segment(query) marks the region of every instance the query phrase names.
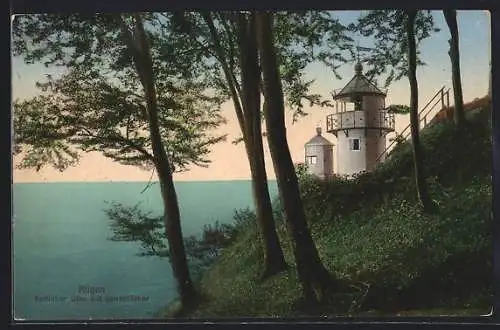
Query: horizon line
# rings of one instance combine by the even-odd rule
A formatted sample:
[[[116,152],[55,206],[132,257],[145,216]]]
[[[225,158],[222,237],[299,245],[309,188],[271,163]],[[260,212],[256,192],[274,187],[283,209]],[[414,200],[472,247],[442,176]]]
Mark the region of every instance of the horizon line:
[[[59,183],[67,184],[76,183],[134,183],[155,184],[160,182],[157,180],[146,181],[138,180],[114,180],[104,181],[94,180],[70,181],[62,180],[60,181],[22,181],[12,182],[12,185],[17,184],[41,184],[48,183],[46,184]],[[172,180],[176,183],[202,182],[217,182],[240,181],[251,181],[251,177],[247,178],[227,179],[200,180],[185,180],[187,179],[179,180]],[[268,178],[267,181],[276,181],[276,178]]]

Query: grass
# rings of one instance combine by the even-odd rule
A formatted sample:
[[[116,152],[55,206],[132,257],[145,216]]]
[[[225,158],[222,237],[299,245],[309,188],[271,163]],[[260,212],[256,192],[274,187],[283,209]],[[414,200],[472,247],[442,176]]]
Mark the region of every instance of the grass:
[[[407,142],[395,148],[390,158],[374,172],[362,174],[354,180],[335,178],[329,181],[320,181],[308,176],[301,176],[301,189],[311,232],[322,260],[329,271],[349,284],[347,288],[335,293],[328,304],[308,311],[297,307],[300,291],[289,240],[277,205],[277,220],[278,232],[290,269],[263,282],[259,281],[263,255],[260,236],[252,213],[245,213],[246,221],[239,221],[239,231],[234,241],[201,279],[200,287],[206,299],[187,317],[281,317],[307,315],[348,316],[480,315],[489,313],[492,292],[491,183],[490,107],[485,107],[480,111],[468,111],[469,124],[466,133],[457,133],[452,123],[444,121],[429,126],[421,133],[430,192],[438,207],[438,211],[431,215],[423,213],[416,203],[411,146]]]

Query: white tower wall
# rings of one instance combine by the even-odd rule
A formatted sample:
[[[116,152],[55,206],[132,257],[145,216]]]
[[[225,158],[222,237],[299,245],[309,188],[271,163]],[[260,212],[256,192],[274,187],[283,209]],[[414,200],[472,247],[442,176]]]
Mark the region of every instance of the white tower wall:
[[[377,161],[378,157],[385,148],[385,133],[380,129],[366,129],[366,163],[364,171],[370,171],[374,169],[379,161]],[[382,115],[380,111],[384,108],[384,98],[378,95],[368,95],[363,97],[363,110],[367,111],[367,116],[366,123],[368,128],[383,127],[384,124]]]
[[[305,148],[305,155],[308,172],[321,178],[330,177],[333,173],[333,146],[321,145],[307,145]],[[308,162],[309,157],[315,157],[315,163]]]
[[[362,109],[371,113],[374,113],[384,108],[385,102],[384,98],[380,96],[376,95],[365,95],[364,97],[363,95],[363,100]]]
[[[380,159],[378,159],[377,163],[380,163],[384,161],[386,157],[386,154],[383,154],[386,148],[387,144],[387,138],[385,134],[379,138],[377,157],[377,159],[380,155]]]
[[[382,153],[385,149],[386,143],[386,139],[385,134],[381,134],[381,130],[367,130],[366,143],[366,171],[370,171],[375,169],[376,165],[383,160],[378,158]]]
[[[327,177],[331,177],[334,173],[334,155],[333,146],[327,147],[329,146],[324,146],[324,176]]]
[[[352,175],[366,170],[366,148],[365,129],[349,129],[348,136],[342,131],[338,131],[337,142],[337,173],[340,175]],[[351,150],[352,139],[359,139],[359,150]]]
[[[319,145],[309,145],[305,147],[305,152],[307,168],[309,173],[314,175],[321,176],[324,174],[324,160],[323,147]],[[309,156],[310,157],[316,157],[315,163],[312,163],[308,161]]]
[[[321,129],[319,126],[316,130],[317,135],[305,144],[305,163],[307,167],[308,173],[316,176],[323,179],[329,177],[333,176],[333,144],[321,135]]]

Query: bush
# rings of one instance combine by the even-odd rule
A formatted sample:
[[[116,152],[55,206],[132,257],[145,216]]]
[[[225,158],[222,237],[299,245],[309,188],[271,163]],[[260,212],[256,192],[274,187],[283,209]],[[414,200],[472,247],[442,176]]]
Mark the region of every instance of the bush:
[[[352,179],[336,176],[326,180],[317,179],[301,169],[297,170],[305,210],[313,238],[325,267],[346,285],[331,297],[330,303],[320,309],[306,312],[317,315],[351,315],[375,310],[379,313],[401,313],[407,310],[426,311],[450,308],[488,311],[492,289],[492,242],[490,233],[491,223],[491,143],[488,110],[471,117],[465,134],[456,132],[452,123],[445,122],[429,125],[422,133],[422,142],[425,153],[425,165],[429,190],[438,207],[438,211],[431,215],[423,213],[416,202],[411,143],[405,142],[396,147],[389,158],[375,172],[358,174]],[[242,230],[255,225],[254,215],[249,211],[240,213],[240,235],[223,252],[219,260],[203,277],[203,288],[211,297],[209,301],[194,312],[192,316],[295,316],[305,312],[294,309],[296,301],[301,295],[294,268],[263,283],[256,280],[263,254],[258,230]],[[292,245],[285,234],[283,228],[279,226],[278,231],[288,264],[293,265]],[[272,201],[277,222],[283,219],[279,198]]]
[[[162,216],[153,216],[151,212],[146,212],[142,210],[139,203],[131,207],[115,202],[110,202],[110,207],[104,210],[109,219],[113,234],[109,239],[113,241],[139,242],[141,247],[138,253],[139,256],[154,256],[169,259],[170,255],[167,244],[167,237]],[[200,279],[204,271],[213,265],[220,256],[223,250],[234,242],[242,233],[246,233],[256,228],[255,214],[249,208],[241,210],[234,210],[234,224],[223,224],[217,221],[212,224],[203,225],[201,235],[185,237],[184,241],[186,253],[191,268],[192,276],[195,281]]]

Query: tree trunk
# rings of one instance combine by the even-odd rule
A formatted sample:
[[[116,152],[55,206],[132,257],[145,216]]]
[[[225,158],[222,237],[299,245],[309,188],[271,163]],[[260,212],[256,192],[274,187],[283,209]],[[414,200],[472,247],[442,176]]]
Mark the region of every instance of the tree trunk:
[[[266,99],[264,114],[266,122],[268,141],[279,186],[280,195],[285,213],[288,231],[292,241],[294,254],[296,261],[298,276],[301,283],[305,300],[309,302],[323,302],[327,297],[327,291],[333,283],[332,278],[321,262],[319,255],[308,228],[295,170],[291,157],[287,141],[285,124],[284,101],[283,93],[277,65],[277,60],[272,37],[272,28],[271,17],[269,13],[261,12],[257,14],[257,32],[264,86],[264,95]]]
[[[264,243],[264,259],[265,267],[261,277],[263,279],[285,270],[288,268],[286,263],[281,245],[276,230],[272,205],[270,197],[263,153],[262,139],[253,146],[261,151],[255,154],[255,166],[252,175],[252,180],[253,194],[255,202],[256,214],[263,237]]]
[[[252,157],[248,157],[251,164],[253,193],[255,202],[257,219],[258,219],[264,240],[265,249],[265,269],[263,274],[263,278],[277,273],[287,268],[279,240],[276,230],[271,201],[269,193],[265,165],[262,137],[261,125],[260,92],[260,71],[258,61],[258,53],[255,29],[255,18],[253,14],[247,18],[244,14],[238,14],[240,60],[241,66],[243,108],[248,142]]]
[[[222,49],[219,38],[210,14],[205,14],[204,18],[210,30],[218,58],[221,63],[230,91],[243,138],[251,173],[253,197],[257,220],[264,242],[264,269],[262,278],[276,274],[287,268],[283,252],[276,230],[271,200],[269,193],[262,140],[260,113],[260,94],[258,88],[260,77],[256,55],[256,46],[240,45],[255,53],[248,55],[246,50],[241,52],[241,61],[243,90],[240,98]],[[244,38],[248,39],[248,33],[245,33]],[[257,77],[257,88],[255,81]]]
[[[452,67],[452,81],[454,93],[454,121],[459,130],[463,129],[465,122],[465,118],[464,109],[462,88],[460,68],[459,45],[459,38],[456,13],[456,10],[446,9],[443,12],[450,31],[451,38],[449,42],[450,47],[449,51]]]
[[[183,307],[192,306],[197,300],[197,293],[194,287],[191,279],[186,256],[180,220],[180,212],[175,188],[173,180],[171,166],[164,148],[159,128],[157,98],[154,80],[154,75],[152,61],[147,38],[139,15],[135,14],[135,42],[129,43],[129,47],[133,48],[134,59],[139,77],[143,86],[146,98],[146,106],[148,117],[149,130],[154,158],[155,167],[157,171],[160,183],[162,198],[164,206],[164,219],[168,241],[171,262],[174,276],[177,281],[181,303]]]
[[[418,102],[418,85],[416,75],[416,47],[414,29],[414,24],[416,15],[416,11],[409,11],[407,15],[407,23],[408,53],[409,68],[408,75],[410,86],[410,114],[411,136],[413,149],[414,167],[415,177],[417,189],[417,194],[420,202],[426,211],[431,211],[433,208],[433,203],[430,197],[428,190],[424,172],[422,149],[420,144],[419,127]]]

